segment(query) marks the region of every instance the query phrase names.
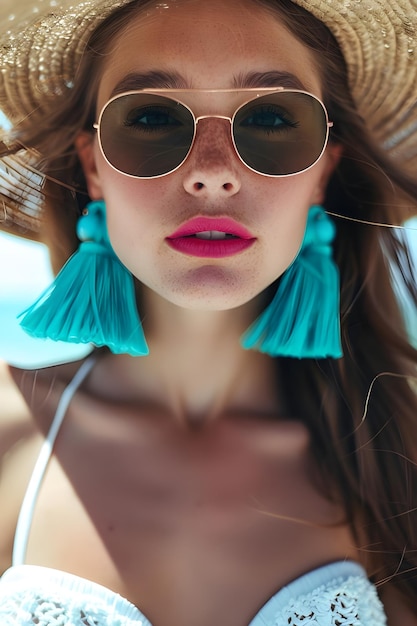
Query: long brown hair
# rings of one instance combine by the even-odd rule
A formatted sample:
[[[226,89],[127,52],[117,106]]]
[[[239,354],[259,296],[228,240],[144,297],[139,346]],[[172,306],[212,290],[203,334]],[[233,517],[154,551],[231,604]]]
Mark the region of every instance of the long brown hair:
[[[337,43],[327,28],[310,14],[288,0],[251,0],[276,14],[291,32],[313,51],[322,80],[324,100],[334,123],[331,140],[342,144],[344,151],[342,159],[329,185],[324,205],[327,210],[342,217],[336,219],[338,230],[334,253],[341,275],[341,313],[344,359],[319,361],[284,359],[280,368],[292,413],[307,424],[313,439],[312,451],[320,471],[321,484],[328,494],[342,502],[359,544],[367,556],[368,569],[375,582],[381,584],[392,580],[405,594],[417,615],[417,435],[416,352],[410,344],[392,283],[393,268],[417,307],[416,276],[401,232],[365,223],[399,224],[417,212],[417,184],[389,160],[370,135],[351,98],[344,60]],[[71,187],[74,191],[49,183],[45,225],[56,232],[50,240],[56,267],[60,266],[76,243],[72,226],[87,200],[83,175],[74,148],[74,139],[81,129],[91,130],[94,120],[97,85],[101,64],[114,38],[128,23],[133,13],[153,4],[153,0],[138,0],[124,7],[102,23],[90,40],[69,98],[57,105],[55,114],[36,126],[28,120],[20,129],[19,139],[24,145],[36,148],[44,156],[38,167]],[[60,253],[54,242],[61,241],[64,232],[68,233]]]
[[[323,479],[328,475],[337,486],[337,497],[342,500],[373,579],[381,585],[392,580],[406,595],[411,609],[417,614],[417,415],[416,352],[410,345],[392,285],[393,272],[404,281],[401,287],[417,305],[416,274],[401,231],[365,223],[400,224],[417,212],[417,184],[398,169],[377,146],[357,112],[348,89],[347,70],[338,45],[326,27],[308,13],[288,0],[258,0],[277,14],[291,32],[313,51],[321,74],[325,102],[334,125],[332,140],[341,143],[344,151],[342,160],[329,185],[325,203],[326,210],[345,217],[337,220],[338,232],[335,253],[341,276],[341,311],[344,359],[316,362],[287,359],[281,370],[293,415],[302,416],[313,436],[313,451]]]

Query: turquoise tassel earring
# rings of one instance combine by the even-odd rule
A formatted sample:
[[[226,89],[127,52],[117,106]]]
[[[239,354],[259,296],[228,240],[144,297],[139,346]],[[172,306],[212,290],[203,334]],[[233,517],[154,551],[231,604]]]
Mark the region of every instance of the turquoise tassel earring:
[[[77,234],[81,242],[80,246],[63,267],[52,284],[31,307],[21,314],[21,325],[28,334],[38,338],[46,338],[74,343],[92,343],[99,347],[108,346],[113,353],[126,353],[136,356],[147,355],[149,352],[137,312],[133,277],[115,254],[111,246],[106,226],[105,205],[103,201],[90,202],[77,224]]]
[[[242,346],[247,349],[255,349],[273,356],[283,356],[299,358],[340,358],[342,354],[340,331],[339,290],[339,276],[338,269],[333,260],[331,244],[335,236],[335,226],[322,207],[315,205],[310,208],[304,238],[298,255],[282,277],[276,293],[271,303],[242,337]]]

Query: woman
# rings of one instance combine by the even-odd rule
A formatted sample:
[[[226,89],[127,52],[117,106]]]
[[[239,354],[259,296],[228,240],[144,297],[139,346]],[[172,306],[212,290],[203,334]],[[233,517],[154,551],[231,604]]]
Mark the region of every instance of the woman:
[[[390,267],[401,269],[407,289],[415,295],[412,270],[401,237],[386,226],[398,225],[416,212],[415,154],[416,11],[411,2],[343,3],[237,0],[231,2],[190,0],[115,2],[98,0],[46,11],[41,2],[36,20],[3,35],[1,105],[15,122],[15,131],[3,140],[5,228],[47,241],[57,270],[82,241],[48,293],[28,311],[22,323],[33,334],[106,346],[84,362],[35,371],[6,370],[1,424],[4,460],[0,487],[3,578],[0,583],[0,614],[5,624],[136,625],[172,626],[308,624],[417,625],[415,352],[409,343],[391,282]]]

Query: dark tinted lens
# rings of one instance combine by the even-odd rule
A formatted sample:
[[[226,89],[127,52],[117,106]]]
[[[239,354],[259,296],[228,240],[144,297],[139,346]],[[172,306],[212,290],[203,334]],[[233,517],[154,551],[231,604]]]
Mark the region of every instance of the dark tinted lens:
[[[304,93],[280,92],[275,94],[262,96],[246,104],[237,112],[233,127],[233,134],[236,147],[242,159],[247,165],[255,170],[272,176],[287,175],[303,171],[317,161],[321,154],[325,145],[327,134],[327,120],[323,106],[316,98]]]
[[[103,112],[100,124],[100,136],[103,152],[110,163],[117,169],[127,174],[144,178],[166,174],[179,166],[188,154],[194,134],[194,118],[187,108],[171,99],[157,95],[139,93],[141,94],[126,94],[110,102]]]

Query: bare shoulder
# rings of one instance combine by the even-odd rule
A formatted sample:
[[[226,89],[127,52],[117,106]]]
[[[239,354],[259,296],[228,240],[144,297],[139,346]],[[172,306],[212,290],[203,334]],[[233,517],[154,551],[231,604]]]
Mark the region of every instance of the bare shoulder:
[[[3,464],[6,456],[13,452],[36,435],[40,437],[48,432],[60,396],[71,378],[77,370],[77,364],[72,364],[47,368],[40,370],[23,370],[11,367],[4,362],[0,361],[0,460]]]
[[[10,564],[13,535],[21,500],[30,472],[30,466],[33,462],[35,448],[39,439],[39,434],[27,404],[19,388],[12,369],[5,362],[0,362],[0,506],[1,513],[0,518],[0,572],[7,568]],[[20,372],[15,372],[18,377]],[[28,452],[32,449],[32,453]]]
[[[19,414],[25,404],[23,399],[18,389],[15,381],[12,375],[12,369],[5,362],[0,360],[0,396],[2,401],[0,405],[0,418],[3,422],[10,414],[15,416]]]
[[[17,383],[16,376],[19,378],[19,374],[16,369],[15,376],[12,368],[2,361],[0,361],[0,396],[1,400],[0,405],[0,454],[2,457],[12,445],[28,430],[32,428],[31,423],[30,412]]]

